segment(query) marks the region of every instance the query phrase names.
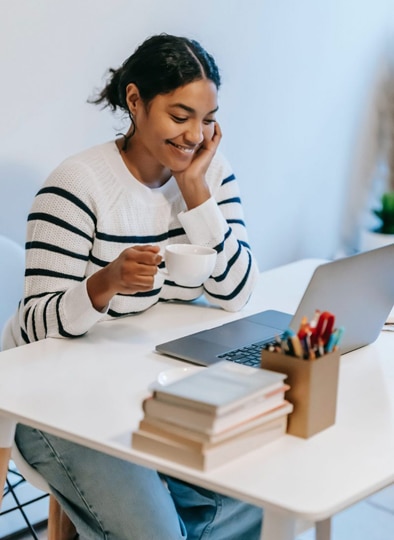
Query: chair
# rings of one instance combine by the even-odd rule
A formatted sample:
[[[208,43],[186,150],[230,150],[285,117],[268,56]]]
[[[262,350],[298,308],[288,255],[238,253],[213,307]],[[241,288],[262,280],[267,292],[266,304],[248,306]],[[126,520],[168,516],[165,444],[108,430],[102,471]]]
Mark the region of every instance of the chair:
[[[1,255],[0,274],[0,333],[4,328],[7,321],[15,310],[18,302],[22,298],[24,271],[24,249],[18,244],[6,237],[0,235],[0,251]],[[48,540],[73,540],[76,536],[75,528],[56,500],[51,494],[49,486],[41,475],[31,467],[23,458],[14,443],[13,448],[1,448],[5,443],[1,440],[0,447],[0,461],[7,459],[11,456],[22,476],[32,485],[50,496],[48,523]],[[7,474],[7,468],[3,471],[0,466],[0,475],[1,489],[3,489]]]

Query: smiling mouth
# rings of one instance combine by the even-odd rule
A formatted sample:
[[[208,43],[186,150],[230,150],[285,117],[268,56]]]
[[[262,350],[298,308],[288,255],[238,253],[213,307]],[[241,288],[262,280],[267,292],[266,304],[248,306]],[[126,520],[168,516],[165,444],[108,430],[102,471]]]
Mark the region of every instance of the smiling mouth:
[[[167,139],[167,143],[173,146],[179,150],[187,154],[191,154],[196,150],[196,146],[192,146],[194,147],[180,145],[168,140]]]

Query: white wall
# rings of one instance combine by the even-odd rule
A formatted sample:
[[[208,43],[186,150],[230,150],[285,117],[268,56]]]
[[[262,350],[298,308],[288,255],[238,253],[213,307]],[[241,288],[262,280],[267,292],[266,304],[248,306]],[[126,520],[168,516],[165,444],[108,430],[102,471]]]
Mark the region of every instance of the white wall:
[[[222,73],[223,85],[220,95],[220,120],[225,134],[222,146],[233,165],[240,181],[251,242],[262,270],[303,257],[330,257],[357,249],[357,225],[365,206],[370,184],[376,143],[376,104],[385,61],[394,29],[394,4],[389,0],[298,0],[201,0],[197,2],[173,0],[20,0],[0,0],[0,112],[0,233],[7,233],[23,245],[26,217],[33,196],[52,168],[71,153],[113,137],[123,124],[108,113],[85,103],[95,87],[100,87],[107,67],[117,67],[146,36],[163,31],[197,38],[216,57]]]

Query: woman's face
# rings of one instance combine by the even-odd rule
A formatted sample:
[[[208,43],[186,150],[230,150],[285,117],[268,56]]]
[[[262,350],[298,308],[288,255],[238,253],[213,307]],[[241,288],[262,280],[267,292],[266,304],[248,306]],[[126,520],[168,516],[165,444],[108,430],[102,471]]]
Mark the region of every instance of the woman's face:
[[[140,98],[133,102],[129,101],[129,105],[134,115],[136,127],[135,137],[152,159],[162,166],[174,172],[184,171],[191,163],[195,154],[205,141],[212,139],[214,132],[215,114],[218,108],[217,101],[217,88],[211,80],[201,79],[178,88],[170,93],[157,95],[146,107]],[[131,92],[133,85],[128,86],[128,98]]]

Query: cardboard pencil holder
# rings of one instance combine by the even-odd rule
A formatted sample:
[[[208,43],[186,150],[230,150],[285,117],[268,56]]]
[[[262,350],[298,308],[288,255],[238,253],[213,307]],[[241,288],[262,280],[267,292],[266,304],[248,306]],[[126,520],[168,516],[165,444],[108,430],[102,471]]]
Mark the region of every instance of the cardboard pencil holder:
[[[286,394],[286,399],[294,405],[294,411],[289,415],[287,433],[300,437],[307,438],[327,428],[335,423],[340,354],[339,350],[327,354],[315,360],[306,360],[285,354],[263,350],[262,352],[261,367],[270,370],[287,374],[286,383],[291,387]]]

